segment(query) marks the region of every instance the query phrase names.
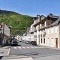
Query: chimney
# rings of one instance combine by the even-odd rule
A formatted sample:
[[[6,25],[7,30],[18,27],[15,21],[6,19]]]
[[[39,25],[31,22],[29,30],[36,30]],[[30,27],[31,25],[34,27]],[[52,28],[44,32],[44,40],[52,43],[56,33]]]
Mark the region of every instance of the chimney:
[[[40,22],[41,18],[41,17],[42,16],[38,15],[37,14],[38,22]]]

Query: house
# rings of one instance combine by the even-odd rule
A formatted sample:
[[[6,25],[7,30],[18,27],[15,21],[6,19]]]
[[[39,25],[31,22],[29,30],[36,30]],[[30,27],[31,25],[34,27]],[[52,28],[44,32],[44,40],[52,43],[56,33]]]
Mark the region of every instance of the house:
[[[37,43],[37,45],[41,46],[39,45],[47,46],[51,47],[60,48],[60,16],[56,16],[52,14],[50,14],[46,17],[42,15],[37,17],[37,19],[35,21],[34,27],[35,29],[34,34],[34,38]]]
[[[4,23],[0,23],[0,45],[5,44],[8,39],[10,38],[10,28]]]

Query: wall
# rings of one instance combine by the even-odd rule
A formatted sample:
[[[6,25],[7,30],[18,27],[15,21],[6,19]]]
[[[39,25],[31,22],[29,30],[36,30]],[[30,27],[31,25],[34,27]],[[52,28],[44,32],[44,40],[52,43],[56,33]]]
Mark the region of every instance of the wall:
[[[46,41],[45,45],[48,46],[52,47],[56,47],[56,38],[60,39],[59,38],[59,26],[56,26],[46,29],[46,35],[45,39]],[[57,32],[55,31],[56,29],[54,28],[57,28]],[[49,29],[49,34],[48,32]],[[52,29],[53,29],[53,30],[52,31]]]
[[[4,34],[8,36],[10,36],[10,29],[5,23],[4,25]]]

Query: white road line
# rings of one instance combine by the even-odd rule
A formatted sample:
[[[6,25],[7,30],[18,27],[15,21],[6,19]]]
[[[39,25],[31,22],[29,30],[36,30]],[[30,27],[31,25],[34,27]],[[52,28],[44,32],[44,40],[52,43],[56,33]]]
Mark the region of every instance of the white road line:
[[[42,48],[44,47],[40,47],[38,48]]]
[[[42,47],[38,47],[36,48],[40,48]]]
[[[35,47],[30,47],[33,48]]]
[[[27,47],[21,47],[25,49]]]
[[[37,48],[36,46],[35,48]]]
[[[10,51],[10,47],[7,53],[8,56],[10,52]]]
[[[17,48],[21,49],[21,47],[19,47]]]
[[[14,49],[18,49],[16,48],[23,49],[21,48],[25,49],[28,48],[26,49],[32,48],[30,49],[35,48],[44,48],[42,47],[14,47]]]
[[[25,47],[28,48],[30,47]]]
[[[37,48],[44,48],[42,47],[34,47]]]
[[[17,49],[17,47],[14,47],[14,49]]]
[[[39,47],[42,48],[44,47]]]

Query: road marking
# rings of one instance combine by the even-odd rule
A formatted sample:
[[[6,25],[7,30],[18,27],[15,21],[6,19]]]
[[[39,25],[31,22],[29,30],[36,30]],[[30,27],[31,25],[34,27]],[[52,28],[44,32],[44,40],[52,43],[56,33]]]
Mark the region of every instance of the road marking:
[[[37,48],[36,46],[35,48]]]
[[[33,48],[35,47],[30,47]]]
[[[44,48],[42,47],[33,47],[36,48]]]
[[[14,47],[14,49],[17,49],[17,47]]]
[[[7,54],[8,56],[10,52],[10,47]]]
[[[27,47],[28,49],[30,48],[28,47]]]
[[[21,47],[19,47],[17,48],[21,49]]]
[[[44,47],[14,47],[14,49],[18,49],[16,48],[23,49],[21,48],[25,49],[29,49],[30,48],[30,49],[37,48],[35,49],[39,48],[43,48]]]
[[[21,47],[25,49],[27,47]]]

